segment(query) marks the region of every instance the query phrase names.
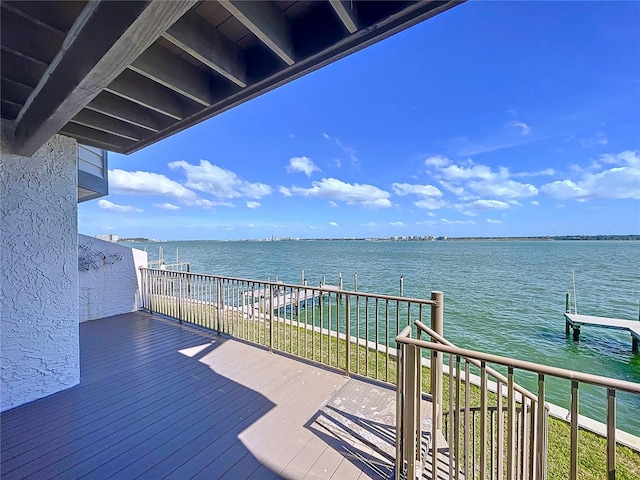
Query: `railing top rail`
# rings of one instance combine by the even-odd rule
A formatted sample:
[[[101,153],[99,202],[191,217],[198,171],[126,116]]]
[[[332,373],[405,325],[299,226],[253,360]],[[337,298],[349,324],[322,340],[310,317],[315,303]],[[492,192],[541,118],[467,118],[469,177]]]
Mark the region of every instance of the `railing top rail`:
[[[457,346],[440,335],[419,321],[414,321],[415,326],[435,339],[440,343],[457,348]],[[537,401],[537,396],[520,385],[515,384],[514,387],[516,391],[533,401]],[[501,382],[505,384],[509,381],[507,378],[499,372],[493,369],[488,367],[487,372],[497,378]],[[468,361],[477,367],[480,367],[480,362],[469,357]]]
[[[330,293],[353,296],[354,297],[362,297],[393,301],[405,302],[409,303],[425,305],[435,305],[438,303],[433,300],[381,294],[376,294],[358,291],[342,290],[333,286],[316,286],[308,285],[290,284],[279,281],[249,279],[236,277],[231,277],[191,272],[184,272],[145,267],[140,267],[140,270],[147,270],[165,274],[192,276],[203,277],[214,279],[218,279],[272,286],[279,288],[283,288],[304,289],[318,291],[324,293]]]
[[[511,358],[445,345],[438,343],[411,338],[405,334],[406,328],[401,334],[396,337],[396,342],[406,344],[412,344],[420,347],[470,358],[474,358],[478,360],[546,375],[587,383],[598,386],[616,389],[638,394],[640,394],[640,383],[637,383],[596,375],[559,368]]]

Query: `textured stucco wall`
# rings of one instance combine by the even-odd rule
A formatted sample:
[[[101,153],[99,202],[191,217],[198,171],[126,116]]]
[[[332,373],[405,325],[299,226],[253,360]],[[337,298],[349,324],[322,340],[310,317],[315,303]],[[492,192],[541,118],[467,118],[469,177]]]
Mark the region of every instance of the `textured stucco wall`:
[[[147,252],[83,235],[78,235],[79,275],[79,318],[80,322],[136,311],[142,308],[140,275],[139,266],[147,267]]]
[[[0,389],[0,410],[4,410],[56,392],[79,383],[78,282],[77,251],[77,145],[76,140],[56,135],[31,157],[24,157],[8,153],[11,140],[3,122],[0,149],[0,361],[1,368]]]

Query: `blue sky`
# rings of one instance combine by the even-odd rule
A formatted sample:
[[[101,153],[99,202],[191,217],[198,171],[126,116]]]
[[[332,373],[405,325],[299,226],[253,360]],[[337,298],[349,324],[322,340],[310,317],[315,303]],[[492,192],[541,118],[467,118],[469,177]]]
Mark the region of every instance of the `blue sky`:
[[[130,156],[110,154],[110,195],[79,205],[79,232],[91,235],[103,233],[164,239],[256,239],[270,237],[376,237],[422,235],[451,236],[514,236],[640,233],[640,2],[469,2]]]

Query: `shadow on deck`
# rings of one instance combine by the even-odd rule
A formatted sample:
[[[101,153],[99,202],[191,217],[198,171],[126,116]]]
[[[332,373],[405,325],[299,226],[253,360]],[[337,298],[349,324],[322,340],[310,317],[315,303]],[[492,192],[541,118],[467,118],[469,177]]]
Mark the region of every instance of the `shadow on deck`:
[[[2,479],[157,478],[338,478],[342,479],[387,478],[393,476],[394,438],[395,401],[381,414],[365,402],[345,411],[335,401],[357,394],[360,400],[375,397],[377,393],[394,396],[392,389],[345,377],[341,374],[224,337],[217,336],[152,315],[138,312],[80,324],[81,385],[1,413],[1,475]]]

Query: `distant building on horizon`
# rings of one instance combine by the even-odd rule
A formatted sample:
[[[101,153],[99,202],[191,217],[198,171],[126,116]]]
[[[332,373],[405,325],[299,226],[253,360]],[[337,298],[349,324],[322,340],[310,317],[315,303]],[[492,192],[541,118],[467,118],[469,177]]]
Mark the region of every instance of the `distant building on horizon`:
[[[114,234],[100,234],[95,236],[96,239],[112,242],[117,243],[119,239],[119,236]]]

